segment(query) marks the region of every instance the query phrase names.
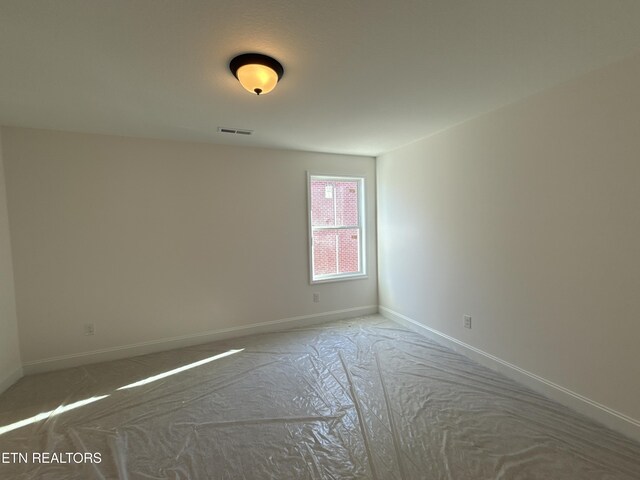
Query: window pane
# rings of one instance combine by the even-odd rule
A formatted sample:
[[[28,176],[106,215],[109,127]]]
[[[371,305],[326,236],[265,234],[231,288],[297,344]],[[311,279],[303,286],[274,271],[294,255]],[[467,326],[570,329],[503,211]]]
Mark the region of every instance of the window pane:
[[[314,276],[337,274],[337,255],[338,238],[336,234],[336,230],[321,230],[313,232],[313,248]]]
[[[309,175],[309,214],[312,258],[311,265],[311,282],[339,280],[364,275],[366,270],[363,240],[363,213],[361,209],[363,205],[363,193],[364,178],[358,177],[319,176]]]
[[[356,229],[345,229],[336,231],[338,238],[338,273],[355,273],[359,272],[359,231]]]
[[[336,226],[359,226],[358,211],[358,181],[339,181],[335,183],[336,211]]]
[[[320,180],[313,180],[310,182],[311,194],[311,216],[312,226],[335,226],[335,208],[334,204],[335,190],[335,182]]]

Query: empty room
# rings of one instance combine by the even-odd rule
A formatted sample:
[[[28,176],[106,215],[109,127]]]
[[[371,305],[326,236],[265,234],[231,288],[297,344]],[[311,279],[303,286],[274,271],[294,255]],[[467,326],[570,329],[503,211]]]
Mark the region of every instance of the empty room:
[[[97,0],[0,0],[0,479],[113,479],[640,480],[640,3],[636,0],[329,0],[325,1]]]

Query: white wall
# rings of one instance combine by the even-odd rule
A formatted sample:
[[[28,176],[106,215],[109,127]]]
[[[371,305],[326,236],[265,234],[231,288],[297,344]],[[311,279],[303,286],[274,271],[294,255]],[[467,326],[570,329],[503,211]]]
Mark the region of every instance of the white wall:
[[[25,365],[55,357],[250,325],[257,323],[364,307],[377,311],[375,220],[375,162],[374,158],[233,147],[3,127],[6,174],[10,211],[21,350]],[[368,181],[368,279],[309,286],[306,198],[306,170],[342,174],[364,174]],[[83,323],[95,323],[96,335],[83,336]],[[320,292],[321,303],[312,303],[312,292]],[[360,310],[352,310],[342,316],[356,315]]]
[[[9,229],[2,149],[2,136],[0,131],[0,393],[3,391],[22,375],[22,367],[19,348],[14,287],[14,280]]]
[[[640,102],[640,57],[634,57],[381,156],[377,159],[380,305],[493,355],[634,419],[640,427]],[[463,314],[473,315],[473,330],[462,327]]]

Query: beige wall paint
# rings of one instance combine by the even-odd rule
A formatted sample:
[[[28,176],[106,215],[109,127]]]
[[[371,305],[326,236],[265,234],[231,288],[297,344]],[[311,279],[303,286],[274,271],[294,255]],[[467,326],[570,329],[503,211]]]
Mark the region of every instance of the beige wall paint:
[[[2,128],[10,209],[21,348],[24,362],[106,348],[360,306],[377,305],[375,222],[375,162],[373,158],[211,145],[13,128]],[[309,282],[306,199],[306,170],[342,174],[363,174],[367,177],[368,279],[310,286]],[[83,336],[83,323],[95,322],[96,336]],[[320,292],[321,303],[312,303],[312,292]]]
[[[640,57],[634,57],[377,158],[380,304],[388,308],[638,420],[640,417],[640,223]],[[473,315],[473,330],[462,327],[463,314]]]
[[[19,348],[13,271],[7,202],[2,150],[2,136],[0,131],[0,392],[7,388],[11,383],[21,376],[21,361]]]

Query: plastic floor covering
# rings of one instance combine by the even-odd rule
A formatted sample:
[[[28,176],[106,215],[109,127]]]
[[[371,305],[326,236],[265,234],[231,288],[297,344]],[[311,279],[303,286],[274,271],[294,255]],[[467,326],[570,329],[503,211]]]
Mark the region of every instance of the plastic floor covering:
[[[444,479],[448,480],[481,479],[640,479],[640,445],[438,344],[377,316],[249,337],[25,377],[0,397],[0,478],[5,479],[279,479]]]

